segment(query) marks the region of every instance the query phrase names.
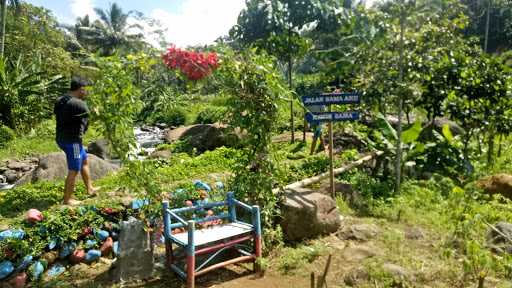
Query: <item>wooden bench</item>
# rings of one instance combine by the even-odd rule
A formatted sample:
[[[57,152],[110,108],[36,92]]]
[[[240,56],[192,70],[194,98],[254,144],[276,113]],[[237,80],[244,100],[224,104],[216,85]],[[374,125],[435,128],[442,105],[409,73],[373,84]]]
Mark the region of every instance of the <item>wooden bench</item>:
[[[235,263],[246,262],[253,262],[255,271],[259,269],[256,261],[261,255],[261,235],[260,210],[258,206],[250,206],[235,199],[234,194],[229,192],[225,201],[202,204],[197,206],[169,209],[169,201],[162,202],[163,210],[164,233],[166,250],[167,266],[187,282],[187,288],[195,288],[195,278],[213,270]],[[217,215],[198,218],[193,215],[191,220],[186,221],[182,215],[210,209],[216,207],[225,207],[228,211]],[[210,263],[221,253],[227,250],[235,250],[237,256],[232,259],[213,264]],[[252,223],[247,223],[237,219],[237,207],[247,211],[251,215]],[[220,219],[224,222],[209,228],[201,229],[196,229],[196,224],[206,223]],[[172,229],[185,228],[185,232],[173,234]],[[198,263],[197,259],[200,255],[206,259]],[[252,246],[246,244],[252,242]]]

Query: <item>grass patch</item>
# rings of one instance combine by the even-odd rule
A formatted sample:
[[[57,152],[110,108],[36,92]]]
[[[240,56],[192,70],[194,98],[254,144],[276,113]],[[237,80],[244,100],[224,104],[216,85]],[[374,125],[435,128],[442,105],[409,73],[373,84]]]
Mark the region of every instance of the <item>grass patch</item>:
[[[14,217],[25,212],[29,209],[34,208],[40,210],[46,210],[51,206],[62,202],[63,196],[63,191],[64,183],[61,181],[57,182],[40,182],[33,184],[22,185],[11,190],[1,192],[0,203],[0,216],[7,217]],[[84,185],[80,183],[77,186],[74,195],[80,200],[85,198],[86,194]]]
[[[289,274],[300,268],[305,266],[309,263],[311,263],[321,256],[328,254],[328,248],[323,244],[319,242],[316,242],[311,245],[301,245],[295,248],[291,247],[286,247],[281,250],[279,258],[277,260],[277,266],[280,271],[286,274]]]

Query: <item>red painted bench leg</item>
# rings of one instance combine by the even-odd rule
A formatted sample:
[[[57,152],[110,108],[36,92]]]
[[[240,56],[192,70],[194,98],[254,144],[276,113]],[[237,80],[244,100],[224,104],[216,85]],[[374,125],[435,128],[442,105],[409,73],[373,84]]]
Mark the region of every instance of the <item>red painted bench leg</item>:
[[[259,263],[258,262],[262,255],[262,247],[261,236],[255,236],[254,241],[254,247],[256,259],[254,263],[254,269],[256,273],[262,272],[261,271],[261,267]]]
[[[195,288],[195,255],[187,255],[187,288]]]

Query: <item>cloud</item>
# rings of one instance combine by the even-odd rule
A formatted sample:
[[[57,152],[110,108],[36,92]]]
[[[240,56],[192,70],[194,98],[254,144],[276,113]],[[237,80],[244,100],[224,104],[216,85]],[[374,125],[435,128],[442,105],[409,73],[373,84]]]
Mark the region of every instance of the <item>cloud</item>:
[[[180,10],[171,12],[161,9],[156,9],[152,11],[150,17],[161,22],[162,27],[167,29],[165,36],[170,43],[173,43],[180,47],[184,47],[190,45],[202,45],[211,43],[219,37],[227,34],[232,26],[236,24],[237,18],[240,12],[245,6],[245,0],[185,0]]]
[[[70,5],[71,11],[74,17],[82,17],[86,15],[90,15],[88,16],[93,20],[97,19],[97,16],[94,10],[94,4],[92,0],[70,0]]]

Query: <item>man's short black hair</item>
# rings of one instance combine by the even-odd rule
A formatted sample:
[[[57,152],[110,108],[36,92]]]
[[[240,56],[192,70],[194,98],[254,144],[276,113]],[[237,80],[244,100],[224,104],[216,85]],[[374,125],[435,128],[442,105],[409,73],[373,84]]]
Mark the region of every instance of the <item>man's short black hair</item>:
[[[85,80],[80,78],[73,78],[70,83],[70,91],[75,91],[81,88],[89,85],[88,81]]]

